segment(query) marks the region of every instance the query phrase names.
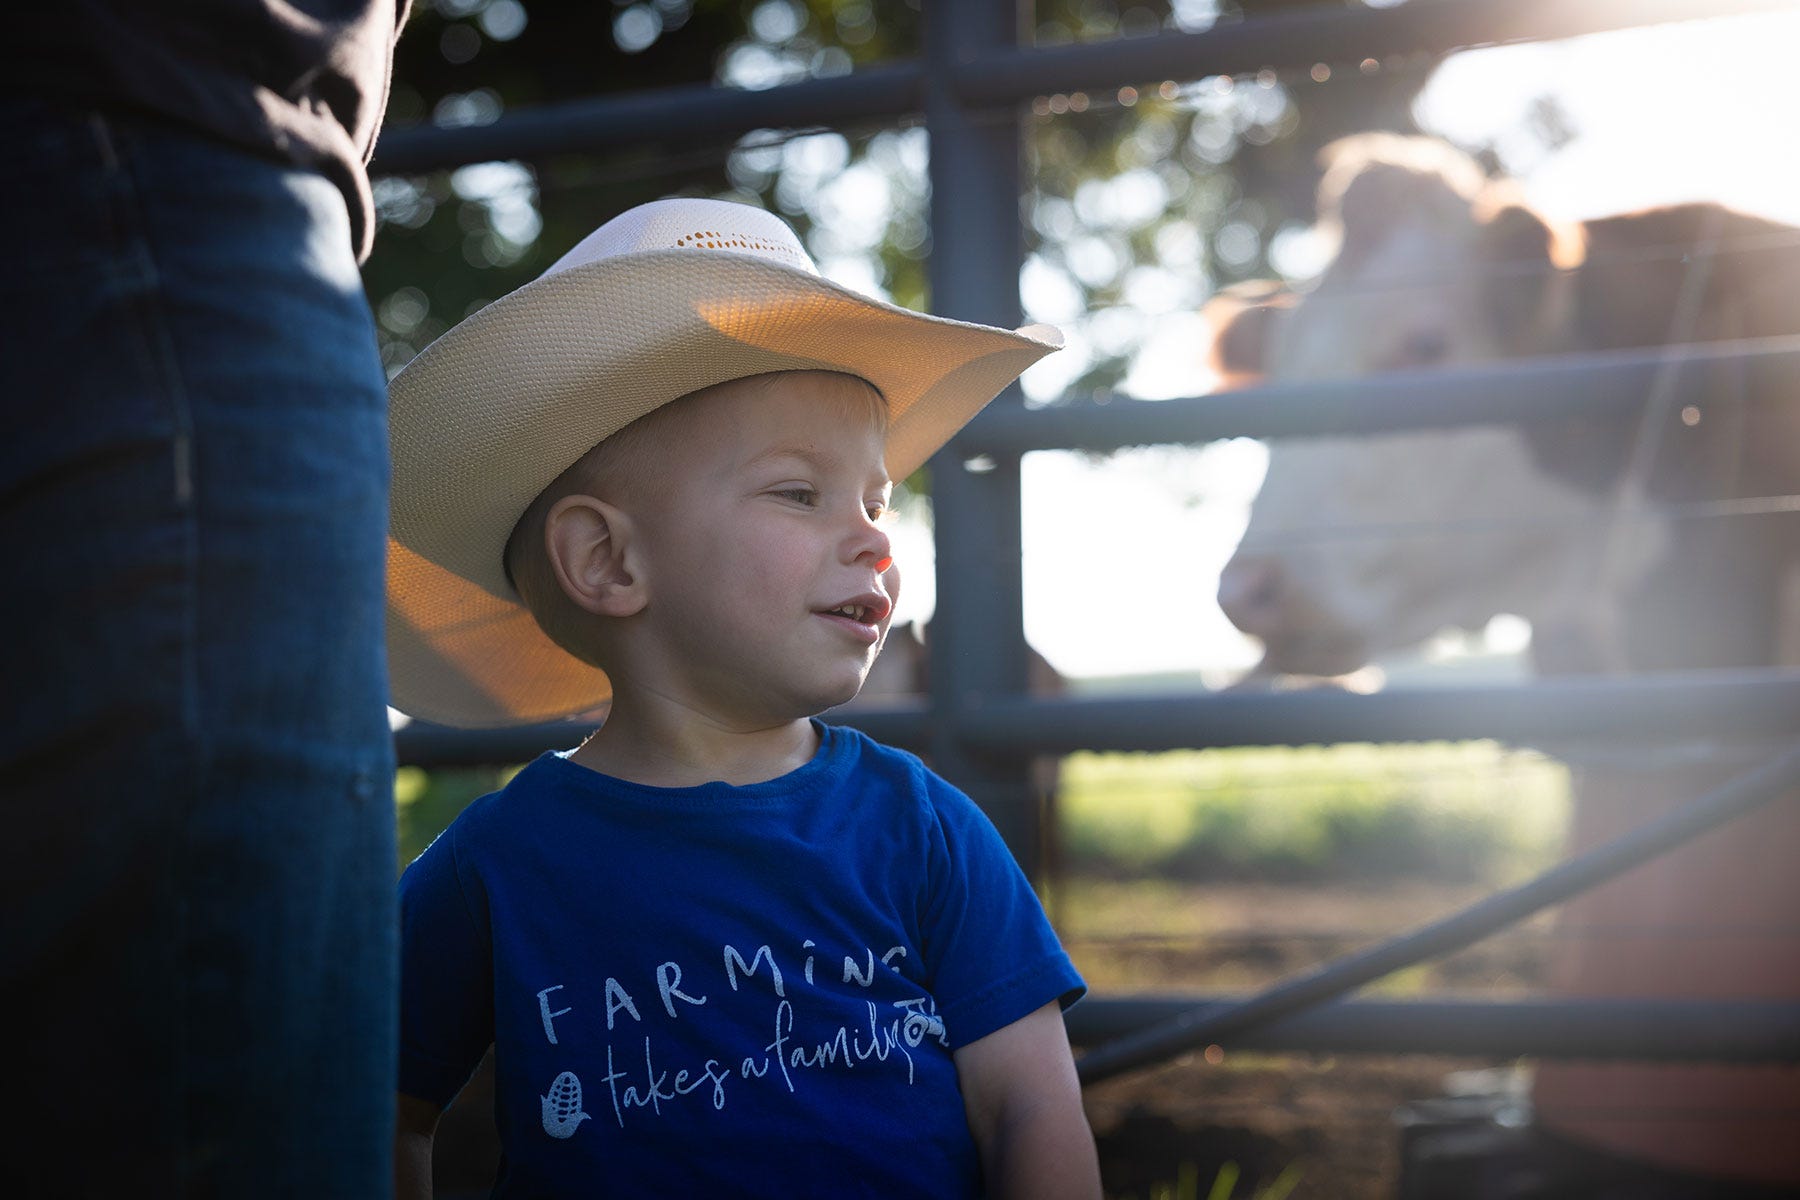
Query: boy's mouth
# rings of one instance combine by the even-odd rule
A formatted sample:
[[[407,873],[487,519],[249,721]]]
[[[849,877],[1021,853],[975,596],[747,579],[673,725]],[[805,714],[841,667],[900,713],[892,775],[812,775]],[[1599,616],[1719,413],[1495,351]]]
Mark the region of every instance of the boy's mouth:
[[[867,614],[873,611],[868,606],[857,604],[847,604],[827,611],[833,615],[841,615],[858,622],[869,623]]]
[[[879,625],[887,616],[891,607],[890,600],[878,593],[868,593],[850,599],[832,608],[821,610],[823,615],[847,619],[860,625],[873,626]]]

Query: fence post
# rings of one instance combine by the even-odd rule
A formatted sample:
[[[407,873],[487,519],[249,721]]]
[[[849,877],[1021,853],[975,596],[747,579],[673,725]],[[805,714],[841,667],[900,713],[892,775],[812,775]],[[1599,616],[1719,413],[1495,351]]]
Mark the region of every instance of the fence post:
[[[1018,453],[990,455],[977,471],[965,468],[963,452],[954,443],[931,462],[937,570],[937,601],[929,645],[933,718],[929,749],[935,766],[983,806],[1034,883],[1041,877],[1042,824],[1025,757],[1015,752],[973,752],[959,741],[960,719],[982,695],[1023,694],[1027,684],[1027,659],[1022,630],[1020,462]],[[992,49],[1017,46],[1020,12],[1019,0],[928,0],[924,11],[925,111],[930,147],[932,249],[929,262],[931,308],[936,315],[1008,326],[1019,325],[1021,119],[1016,104],[969,112],[954,91],[954,65]],[[993,403],[1004,406],[1023,404],[1016,384]]]

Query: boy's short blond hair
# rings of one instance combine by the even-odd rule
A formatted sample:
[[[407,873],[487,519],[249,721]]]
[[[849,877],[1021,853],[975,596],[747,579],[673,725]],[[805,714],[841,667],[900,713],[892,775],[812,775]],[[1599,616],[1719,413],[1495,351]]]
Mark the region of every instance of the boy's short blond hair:
[[[744,377],[685,395],[641,417],[594,446],[534,498],[516,523],[504,549],[504,561],[508,578],[538,625],[560,648],[591,666],[606,670],[601,620],[574,603],[564,591],[546,550],[546,526],[551,509],[567,496],[584,495],[619,505],[643,501],[657,473],[650,469],[696,407],[696,401],[722,388],[773,381],[800,372],[784,371]],[[841,372],[817,372],[840,375],[864,385],[860,393],[869,399],[864,412],[884,434],[888,419],[887,403],[875,386],[859,376]]]

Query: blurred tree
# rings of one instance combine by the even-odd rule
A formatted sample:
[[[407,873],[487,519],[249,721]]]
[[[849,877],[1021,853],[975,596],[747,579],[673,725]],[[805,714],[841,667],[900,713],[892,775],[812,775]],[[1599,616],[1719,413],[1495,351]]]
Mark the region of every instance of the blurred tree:
[[[1025,301],[1029,318],[1057,322],[1071,338],[1054,392],[1069,396],[1119,387],[1157,316],[1194,311],[1221,284],[1280,271],[1282,238],[1310,221],[1317,149],[1338,136],[1369,127],[1413,131],[1409,107],[1435,60],[1364,66],[1354,60],[1278,74],[1251,65],[1232,79],[1154,80],[1110,94],[1040,96],[1025,118]],[[828,276],[910,307],[928,309],[928,151],[925,131],[916,121],[879,127],[760,131],[738,138],[649,141],[608,156],[569,154],[527,164],[498,161],[375,182],[381,229],[364,275],[390,373],[465,315],[530,280],[606,217],[665,194],[732,196],[780,212],[797,229]],[[398,51],[387,129],[427,122],[450,126],[491,122],[507,111],[637,89],[706,82],[749,89],[853,70],[918,54],[922,3],[958,3],[946,0],[417,0]],[[1043,45],[1186,30],[1336,0],[1034,0],[1024,35]],[[496,772],[414,773],[402,778],[401,832],[408,859],[473,796],[502,782]]]
[[[1076,397],[1116,389],[1142,344],[1149,319],[1172,312],[1193,312],[1220,286],[1251,277],[1307,275],[1311,264],[1280,252],[1281,240],[1310,226],[1319,149],[1342,136],[1371,128],[1417,133],[1410,106],[1439,58],[1421,55],[1397,62],[1334,61],[1282,73],[1251,63],[1232,77],[1151,81],[1104,96],[1075,93],[1038,98],[1028,148],[1028,293],[1046,296],[1050,307],[1033,314],[1076,331],[1058,366],[1070,377],[1063,394]],[[1138,36],[1169,28],[1192,31],[1285,11],[1347,6],[1353,0],[1170,0],[1164,4],[1125,0],[1036,0],[1038,45]]]
[[[1061,323],[1073,333],[1071,394],[1118,386],[1143,335],[1147,316],[1195,308],[1220,284],[1277,270],[1279,236],[1309,219],[1316,150],[1337,136],[1364,128],[1413,129],[1409,108],[1433,60],[1400,64],[1331,63],[1297,75],[1253,70],[1230,79],[1151,81],[1116,94],[1039,97],[1027,122],[1027,303],[1032,316]],[[780,211],[800,232],[828,275],[911,307],[927,307],[927,144],[921,127],[756,132],[743,138],[645,144],[608,156],[567,155],[532,164],[490,163],[376,183],[382,230],[365,277],[391,372],[460,318],[533,277],[605,217],[649,198],[674,194],[734,196]],[[848,71],[918,53],[921,0],[617,0],[572,4],[502,0],[422,0],[400,42],[388,129],[426,121],[449,126],[489,122],[508,110],[647,87],[708,82],[749,88]],[[1191,29],[1321,3],[1314,0],[1035,0],[1027,15],[1029,37],[1043,45]]]

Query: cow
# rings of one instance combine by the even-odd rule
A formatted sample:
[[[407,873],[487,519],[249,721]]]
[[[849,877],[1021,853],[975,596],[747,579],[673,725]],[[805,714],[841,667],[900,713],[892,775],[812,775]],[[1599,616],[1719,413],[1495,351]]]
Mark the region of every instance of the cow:
[[[1800,520],[1779,510],[1800,481],[1800,380],[1749,388],[1747,374],[1728,365],[1713,371],[1702,400],[1677,406],[1655,393],[1630,418],[1577,413],[1512,428],[1478,428],[1276,444],[1242,544],[1221,575],[1219,599],[1228,617],[1265,645],[1256,677],[1335,676],[1447,626],[1475,629],[1503,611],[1532,621],[1532,664],[1541,675],[1800,665]],[[1800,230],[1700,202],[1565,225],[1534,211],[1463,153],[1435,140],[1374,133],[1328,146],[1318,195],[1321,227],[1338,241],[1334,260],[1310,291],[1224,295],[1211,311],[1217,372],[1227,379],[1300,381],[1500,362],[1508,359],[1800,333]],[[1563,995],[1800,1000],[1800,796],[1790,796],[1567,905],[1551,983]],[[1533,1094],[1542,1127],[1605,1164],[1620,1160],[1695,1175],[1800,1185],[1800,1147],[1789,1124],[1800,1107],[1800,1075],[1747,1069],[1543,1064]],[[1563,747],[1576,770],[1572,850],[1593,846],[1713,786],[1767,747],[1662,742],[1610,760],[1591,749]]]
[[[1727,402],[1650,414],[1658,426],[1645,430],[1576,417],[1526,426],[1278,443],[1240,548],[1221,576],[1220,603],[1233,622],[1265,643],[1264,674],[1337,675],[1378,652],[1414,645],[1443,627],[1477,628],[1496,611],[1531,619],[1545,670],[1746,666],[1798,661],[1788,621],[1715,622],[1717,580],[1732,579],[1746,596],[1791,597],[1800,530],[1790,521],[1716,521],[1670,519],[1671,503],[1788,495],[1800,466],[1800,405],[1730,403],[1741,382],[1724,369],[1717,389]],[[1710,205],[1687,205],[1561,227],[1526,208],[1508,184],[1489,181],[1468,157],[1436,140],[1364,134],[1329,147],[1319,202],[1322,223],[1341,245],[1333,264],[1305,297],[1221,298],[1231,317],[1212,313],[1221,375],[1299,381],[1569,352],[1629,349],[1800,332],[1800,231]],[[1647,572],[1675,560],[1716,566],[1660,580],[1648,607]],[[1258,329],[1251,339],[1236,330],[1246,320]],[[1635,444],[1655,449],[1628,462]]]

